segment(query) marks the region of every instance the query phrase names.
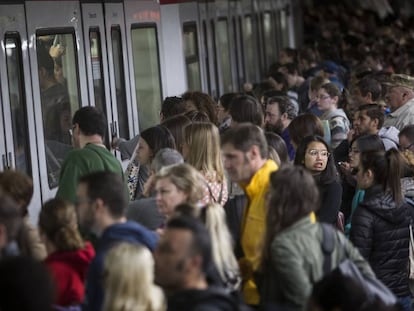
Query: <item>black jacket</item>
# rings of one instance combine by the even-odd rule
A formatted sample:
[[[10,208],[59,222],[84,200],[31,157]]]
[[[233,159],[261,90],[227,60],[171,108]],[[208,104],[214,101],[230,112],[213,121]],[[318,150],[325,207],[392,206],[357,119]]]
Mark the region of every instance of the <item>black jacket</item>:
[[[178,291],[168,298],[168,307],[167,311],[184,311],[182,310],[191,311],[235,311],[239,310],[239,305],[237,299],[231,295],[225,289],[219,288],[211,287],[205,290],[190,289]]]
[[[369,262],[377,277],[399,297],[410,295],[408,280],[409,238],[409,225],[411,218],[411,206],[405,203],[399,206],[397,206],[390,193],[384,193],[381,186],[377,185],[366,190],[364,199],[354,212],[350,234],[350,239],[363,255]]]

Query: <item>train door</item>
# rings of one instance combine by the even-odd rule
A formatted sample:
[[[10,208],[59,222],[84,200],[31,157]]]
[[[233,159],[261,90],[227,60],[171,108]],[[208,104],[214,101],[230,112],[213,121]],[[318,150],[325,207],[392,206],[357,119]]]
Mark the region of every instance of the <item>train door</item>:
[[[234,63],[235,65],[233,71],[233,80],[236,81],[236,90],[243,90],[243,85],[245,81],[245,74],[243,64],[244,51],[243,50],[243,42],[241,24],[242,14],[240,2],[232,1],[229,4],[229,15],[231,26],[230,37],[232,48],[230,49],[234,50],[235,61]]]
[[[272,3],[269,1],[261,1],[260,4],[260,27],[262,34],[263,41],[263,45],[262,49],[263,53],[264,65],[265,65],[264,70],[267,72],[271,64],[275,63],[277,60],[278,54],[276,42],[276,34],[274,24],[274,15],[272,9]]]
[[[71,1],[27,1],[26,6],[26,14],[28,34],[28,42],[32,79],[35,127],[37,145],[36,149],[38,156],[42,199],[45,200],[53,196],[57,188],[61,165],[66,155],[72,148],[71,141],[72,119],[73,115],[80,107],[88,104],[87,84],[84,57],[83,35],[79,2]],[[45,16],[45,11],[50,13]]]
[[[129,84],[127,82],[129,69],[127,63],[126,45],[123,8],[122,3],[113,4],[87,3],[82,3],[82,18],[84,31],[86,64],[89,92],[90,104],[98,108],[106,115],[108,124],[108,129],[105,141],[108,148],[113,137],[121,137],[127,139],[131,138],[137,131],[134,127],[134,118],[128,116],[133,116],[130,94]]]
[[[206,61],[208,52],[204,49],[200,49],[202,37],[200,34],[201,30],[198,13],[198,6],[197,2],[189,2],[187,3],[181,3],[179,9],[180,22],[183,39],[183,47],[187,80],[188,90],[193,91],[203,91],[209,93],[206,71],[207,62]]]
[[[233,26],[231,20],[229,17],[229,2],[225,1],[223,2],[216,2],[215,6],[215,15],[212,20],[214,31],[215,31],[214,36],[215,39],[217,75],[219,87],[219,95],[226,93],[233,92],[237,90],[236,86],[235,73],[236,62],[234,41],[232,39],[231,35]]]
[[[171,55],[171,59],[166,59],[160,58],[160,50],[164,50],[162,43],[160,31],[160,5],[154,1],[150,0],[134,1],[124,1],[125,10],[126,32],[128,51],[128,61],[131,67],[129,75],[131,90],[132,101],[136,104],[134,111],[138,112],[139,127],[140,131],[160,123],[160,114],[161,104],[163,99],[164,87],[161,82],[164,75],[165,77],[165,61],[174,61],[176,55]]]
[[[30,218],[33,224],[37,222],[37,217],[41,204],[41,195],[37,162],[35,127],[34,122],[30,69],[24,5],[20,4],[9,5],[0,5],[0,47],[0,116],[2,125],[0,131],[0,153],[1,157],[0,170],[13,169],[25,173],[33,179],[34,192],[32,200],[28,208]]]

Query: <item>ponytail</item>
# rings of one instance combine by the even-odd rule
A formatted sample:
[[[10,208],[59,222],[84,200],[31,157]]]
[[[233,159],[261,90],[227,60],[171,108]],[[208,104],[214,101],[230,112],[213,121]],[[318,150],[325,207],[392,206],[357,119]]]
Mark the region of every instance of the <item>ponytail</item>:
[[[387,177],[385,181],[384,188],[389,189],[393,197],[397,204],[401,204],[403,201],[403,197],[401,187],[401,179],[404,173],[404,160],[402,156],[398,150],[394,149],[389,149],[385,154],[386,159],[387,163],[387,171],[386,173]]]

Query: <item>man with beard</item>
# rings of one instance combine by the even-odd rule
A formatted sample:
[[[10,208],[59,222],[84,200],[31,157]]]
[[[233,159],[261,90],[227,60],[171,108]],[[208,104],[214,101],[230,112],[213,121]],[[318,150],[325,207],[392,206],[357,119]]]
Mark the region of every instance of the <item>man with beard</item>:
[[[128,199],[123,180],[119,174],[107,171],[101,171],[80,177],[76,195],[76,206],[80,228],[98,235],[99,239],[97,244],[96,255],[89,267],[86,281],[85,300],[82,307],[82,311],[98,311],[102,310],[104,294],[102,283],[104,276],[104,272],[103,265],[106,254],[113,245],[120,242],[126,242],[136,244],[140,244],[146,247],[150,250],[154,250],[158,239],[156,233],[149,230],[137,223],[126,220],[125,213],[128,203]]]
[[[293,160],[295,155],[295,151],[292,144],[291,145],[289,134],[287,128],[290,123],[298,114],[298,110],[296,106],[290,101],[288,97],[284,96],[276,96],[268,99],[266,104],[265,115],[265,127],[266,131],[274,132],[279,135],[283,138],[285,142],[287,147],[290,160]]]

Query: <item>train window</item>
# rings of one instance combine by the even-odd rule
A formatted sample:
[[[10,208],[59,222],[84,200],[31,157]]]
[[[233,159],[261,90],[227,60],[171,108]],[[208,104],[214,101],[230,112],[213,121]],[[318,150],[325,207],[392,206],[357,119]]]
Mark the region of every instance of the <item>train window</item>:
[[[91,59],[93,86],[94,92],[95,106],[107,116],[106,102],[105,97],[104,79],[103,75],[101,43],[100,33],[99,33],[98,29],[91,29],[89,33],[90,51],[90,55]],[[109,146],[109,140],[110,136],[107,134],[105,137],[105,142],[106,146]]]
[[[209,55],[208,40],[207,25],[205,19],[203,22],[203,38],[205,54],[206,73],[207,79],[207,83],[208,93],[210,94],[212,93],[211,78],[210,72]]]
[[[217,44],[215,26],[214,21],[211,21],[211,30],[212,38],[214,61],[217,62]],[[218,69],[216,64],[214,67],[215,85],[215,91],[210,93],[211,96],[215,96],[219,94],[220,88],[219,90],[219,86]]]
[[[148,25],[143,27],[133,27],[132,32],[132,47],[134,63],[134,67],[135,85],[138,109],[140,130],[144,129],[159,123],[159,113],[162,100],[159,57],[158,47],[157,32],[155,25]]]
[[[111,29],[111,36],[112,48],[114,72],[115,79],[116,97],[117,108],[118,116],[119,136],[123,138],[129,139],[129,132],[128,117],[127,102],[125,86],[125,77],[123,56],[122,43],[121,31],[119,26],[112,26]]]
[[[14,151],[15,169],[23,172],[31,176],[32,172],[31,168],[29,140],[26,104],[25,97],[25,92],[23,74],[22,58],[21,49],[22,51],[20,36],[16,33],[10,33],[5,35],[5,45],[6,59],[7,75],[9,90],[9,94],[11,117],[12,130],[14,141]]]
[[[195,23],[185,23],[183,26],[183,33],[184,49],[188,87],[189,90],[196,91],[201,90],[201,86],[200,65],[198,47],[197,28]]]
[[[264,39],[265,59],[267,63],[267,66],[270,66],[276,59],[275,50],[276,52],[275,46],[275,42],[276,36],[272,22],[272,16],[270,12],[265,12],[263,15],[263,25]]]
[[[58,185],[58,181],[61,165],[66,155],[72,148],[71,137],[69,132],[72,126],[71,120],[74,113],[80,108],[79,87],[79,82],[77,68],[77,46],[73,31],[66,32],[62,31],[58,33],[42,32],[37,34],[37,56],[39,81],[45,143],[46,162],[48,175],[48,180],[50,188],[54,188]]]
[[[283,9],[279,11],[280,15],[280,19],[279,20],[280,24],[280,28],[282,39],[282,48],[290,46],[289,45],[289,36],[288,31],[289,31],[287,23],[288,23],[287,19],[287,15],[285,9]]]
[[[243,36],[244,34],[244,42],[246,62],[245,64],[246,70],[246,77],[248,82],[255,82],[256,78],[255,75],[256,69],[255,67],[256,61],[254,53],[254,47],[253,28],[252,17],[248,15],[245,16],[243,21],[244,25],[243,29],[244,29]]]
[[[223,84],[223,89],[224,93],[233,92],[232,77],[231,63],[230,52],[230,43],[228,27],[228,23],[227,19],[219,19],[217,23],[216,34],[218,49],[219,53],[218,57],[218,61],[220,62],[221,75]]]

